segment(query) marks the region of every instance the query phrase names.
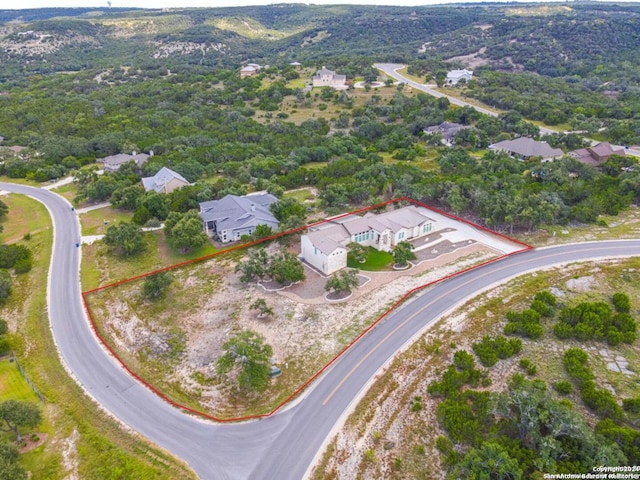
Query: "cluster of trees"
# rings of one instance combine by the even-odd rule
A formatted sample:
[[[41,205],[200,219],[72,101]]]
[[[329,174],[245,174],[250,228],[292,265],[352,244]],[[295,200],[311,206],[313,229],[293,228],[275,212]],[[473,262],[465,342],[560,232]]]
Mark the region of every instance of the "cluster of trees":
[[[7,354],[10,350],[10,344],[8,336],[8,324],[4,319],[0,319],[0,356]]]
[[[111,225],[107,230],[103,239],[104,243],[117,253],[125,257],[133,256],[142,252],[146,249],[147,245],[144,239],[142,231],[140,227],[128,222],[123,222],[118,225]]]
[[[164,226],[164,233],[172,246],[184,253],[192,249],[201,247],[207,243],[208,239],[207,235],[204,233],[201,219],[197,210],[190,210],[186,213],[170,212],[167,217]]]
[[[258,280],[263,280],[269,278],[280,284],[285,285],[304,280],[305,276],[303,267],[301,263],[294,254],[284,249],[270,256],[265,249],[261,247],[249,249],[247,253],[247,259],[241,262],[236,265],[236,271],[241,273],[240,280],[246,283]]]
[[[602,302],[583,302],[574,307],[567,306],[560,311],[558,323],[554,327],[554,332],[558,338],[564,339],[569,338],[574,338],[581,341],[592,340],[602,341],[606,340],[608,344],[613,346],[622,342],[629,343],[635,342],[637,335],[637,322],[630,313],[630,301],[628,296],[622,292],[618,292],[613,296],[614,312],[609,304]]]
[[[598,459],[598,464],[625,465],[633,461],[616,442],[621,436],[617,433],[605,432],[604,428],[594,431],[568,402],[556,400],[550,395],[543,380],[526,380],[521,374],[514,374],[509,382],[507,391],[492,393],[465,388],[477,386],[483,374],[474,368],[474,357],[463,351],[457,351],[453,362],[439,380],[430,384],[428,389],[430,394],[440,399],[436,410],[438,421],[447,435],[436,438],[436,446],[441,454],[441,460],[452,478],[470,479],[479,478],[501,478],[524,479],[537,472],[572,473],[592,470],[594,457]]]
[[[11,293],[13,281],[9,269],[13,269],[16,274],[28,273],[31,269],[33,264],[33,251],[24,245],[14,244],[4,244],[0,246],[0,305],[4,303],[9,297]],[[7,217],[9,210],[8,206],[0,200],[0,220]],[[3,230],[3,225],[0,224],[0,234]],[[29,234],[26,234],[25,239],[31,238]]]

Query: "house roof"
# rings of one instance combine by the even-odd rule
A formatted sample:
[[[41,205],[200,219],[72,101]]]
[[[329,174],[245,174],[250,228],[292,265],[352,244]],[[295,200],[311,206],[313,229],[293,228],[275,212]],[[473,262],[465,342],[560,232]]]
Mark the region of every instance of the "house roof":
[[[142,182],[145,189],[147,191],[153,190],[157,192],[162,192],[167,184],[172,180],[176,179],[182,182],[186,185],[190,184],[182,175],[166,167],[162,167],[154,176],[142,178]]]
[[[270,210],[270,205],[277,202],[277,198],[270,194],[255,194],[245,196],[227,195],[219,200],[216,200],[200,203],[200,216],[204,222],[215,221],[217,231],[231,230],[250,227],[265,224],[276,228],[279,223],[278,220],[274,217]]]
[[[594,146],[576,150],[569,152],[569,155],[573,157],[582,163],[597,166],[613,154],[625,156],[625,152],[624,149],[614,150],[612,146],[607,142],[602,142]]]
[[[345,246],[350,240],[352,235],[373,230],[379,233],[389,230],[396,232],[402,228],[411,228],[433,220],[420,212],[416,206],[409,206],[376,215],[370,212],[361,217],[356,215],[352,215],[335,220],[336,223],[328,227],[321,227],[309,232],[308,236],[315,247],[322,251],[326,255],[332,253],[336,248]]]
[[[602,142],[587,149],[591,152],[601,157],[607,157],[613,154],[621,155],[625,155],[624,149],[614,150],[612,146],[607,142]]]
[[[562,156],[564,152],[560,149],[555,149],[551,147],[545,142],[536,141],[528,137],[521,137],[511,140],[507,140],[493,144],[490,148],[497,150],[501,150],[516,154],[526,158],[533,157],[552,158]]]
[[[135,161],[138,166],[142,166],[146,162],[150,156],[146,153],[130,154],[122,154],[112,155],[99,160],[105,165],[107,165],[113,168],[118,167],[118,168],[122,165],[131,161]]]
[[[447,78],[457,78],[462,77],[468,75],[472,75],[473,73],[474,72],[466,69],[461,69],[463,70],[452,70],[447,73]]]
[[[450,139],[454,137],[460,131],[464,129],[469,128],[469,126],[465,126],[461,124],[448,122],[446,121],[438,125],[427,127],[423,132],[428,133],[438,132],[442,133],[442,137],[445,139]]]
[[[318,80],[325,76],[328,76],[333,77],[334,80],[339,81],[346,81],[346,75],[341,75],[324,67],[318,71],[316,75],[311,78],[315,79],[319,79]]]

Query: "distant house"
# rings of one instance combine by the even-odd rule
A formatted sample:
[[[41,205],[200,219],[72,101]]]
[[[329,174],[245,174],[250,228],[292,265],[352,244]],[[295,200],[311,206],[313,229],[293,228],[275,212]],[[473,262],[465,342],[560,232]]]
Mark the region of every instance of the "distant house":
[[[568,153],[568,155],[583,163],[596,166],[608,160],[609,156],[614,155],[618,155],[625,156],[625,149],[620,149],[616,150],[607,142],[601,142],[594,146],[583,149],[579,149]]]
[[[468,82],[472,79],[473,71],[464,69],[462,70],[452,70],[447,73],[446,82],[447,85],[453,86],[462,80]]]
[[[540,157],[544,161],[549,161],[563,156],[563,150],[551,147],[545,142],[536,141],[527,137],[520,137],[513,140],[507,140],[490,145],[488,149],[499,151],[505,151],[510,155],[519,159],[524,160],[536,157]]]
[[[152,190],[159,193],[170,193],[175,190],[190,184],[182,175],[166,167],[164,167],[154,175],[155,176],[142,178],[142,183],[146,191],[150,191]]]
[[[460,131],[471,127],[466,126],[456,123],[447,122],[445,121],[438,125],[429,127],[423,130],[426,134],[433,133],[440,133],[442,137],[443,143],[447,144],[451,144],[455,143],[455,138]]]
[[[257,64],[251,63],[250,63],[245,66],[242,67],[240,71],[240,78],[244,78],[248,76],[252,76],[256,75],[260,72],[261,68],[261,66]]]
[[[313,87],[321,87],[344,88],[346,81],[346,75],[340,75],[335,72],[324,67],[318,71],[316,75],[312,76],[312,81]]]
[[[122,165],[132,161],[136,164],[137,167],[141,167],[147,161],[149,157],[153,156],[153,151],[149,154],[143,153],[136,153],[135,151],[130,154],[119,154],[110,156],[97,160],[98,162],[103,164],[103,170],[106,172],[113,172],[119,170]]]
[[[296,61],[294,62],[289,63],[289,65],[294,67],[297,68],[301,67],[303,65],[299,62]]]
[[[377,215],[369,212],[362,217],[354,215],[334,220],[309,229],[309,232],[301,237],[301,256],[304,261],[326,275],[329,275],[347,266],[347,245],[353,242],[366,246],[370,246],[383,251],[391,251],[400,241],[407,241],[424,236],[432,231],[434,220],[425,215],[421,210],[414,206],[409,206]]]
[[[227,195],[219,200],[208,201],[200,203],[200,210],[199,214],[203,222],[204,229],[208,236],[213,237],[223,243],[227,243],[239,240],[244,235],[252,235],[258,225],[266,225],[275,230],[279,227],[279,221],[271,214],[270,206],[277,202],[277,198],[271,194],[261,193],[243,196]]]

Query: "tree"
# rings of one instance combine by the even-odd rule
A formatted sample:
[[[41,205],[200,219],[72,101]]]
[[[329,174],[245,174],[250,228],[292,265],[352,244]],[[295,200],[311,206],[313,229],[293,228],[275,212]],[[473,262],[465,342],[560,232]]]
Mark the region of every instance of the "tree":
[[[630,301],[629,297],[623,292],[619,292],[614,294],[612,300],[615,310],[620,313],[629,313],[631,308]]]
[[[242,272],[240,278],[241,282],[246,283],[253,281],[255,278],[262,279],[267,274],[268,266],[268,256],[264,248],[248,249],[248,259],[236,265],[235,270],[237,272]]]
[[[198,214],[194,209],[182,214],[174,212],[170,213],[165,224],[165,233],[170,239],[173,246],[183,252],[200,247],[206,243],[208,239],[207,235],[203,232],[202,222]]]
[[[12,285],[12,281],[11,276],[8,271],[4,269],[0,269],[0,304],[4,303],[9,296],[11,292]]]
[[[252,310],[258,310],[258,316],[261,318],[266,317],[270,317],[274,315],[273,309],[268,306],[265,299],[261,298],[258,298],[248,307]]]
[[[269,259],[268,274],[277,282],[284,285],[304,280],[305,278],[304,268],[302,264],[295,255],[287,251],[282,251]]]
[[[271,346],[264,343],[263,337],[255,332],[248,330],[233,334],[231,338],[223,344],[224,355],[217,360],[217,370],[219,374],[228,374],[235,366],[239,367],[238,382],[240,388],[246,390],[263,391],[269,386],[270,360],[273,352]]]
[[[8,206],[4,202],[0,200],[0,220],[3,220],[6,216],[7,215],[9,210]],[[2,233],[4,228],[3,225],[0,225],[0,233]]]
[[[0,427],[0,430],[7,432],[13,432],[16,436],[16,443],[21,443],[21,437],[19,429],[23,427],[28,428],[32,428],[38,425],[41,421],[41,413],[38,406],[29,402],[13,400],[8,400],[0,404],[0,422],[4,422],[5,427]]]
[[[358,270],[342,270],[328,280],[324,288],[327,291],[333,291],[342,296],[346,296],[351,294],[352,290],[359,285],[358,274]]]
[[[142,289],[142,294],[145,299],[155,300],[164,296],[168,288],[172,283],[174,279],[170,273],[164,271],[146,277]]]
[[[400,241],[394,249],[393,254],[395,264],[401,266],[405,266],[411,260],[415,260],[417,257],[413,251],[414,245],[406,241]]]
[[[27,480],[28,477],[26,472],[23,467],[19,463],[19,452],[16,446],[5,442],[0,442],[0,478],[3,480]]]
[[[523,472],[519,465],[518,459],[511,457],[506,449],[498,443],[494,442],[485,442],[478,448],[471,448],[464,457],[456,469],[453,476],[456,478],[474,480],[518,480],[523,478]]]
[[[131,256],[139,253],[145,250],[146,246],[141,229],[133,224],[124,222],[119,225],[120,226],[113,225],[108,228],[103,240],[104,240],[105,244],[120,251],[125,256]]]
[[[347,244],[347,248],[354,261],[358,263],[365,263],[367,256],[367,251],[365,247],[361,244],[354,242]]]

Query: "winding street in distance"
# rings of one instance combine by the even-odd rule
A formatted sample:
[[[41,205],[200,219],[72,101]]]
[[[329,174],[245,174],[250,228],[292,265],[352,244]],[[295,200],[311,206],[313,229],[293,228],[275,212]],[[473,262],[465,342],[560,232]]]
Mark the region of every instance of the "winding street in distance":
[[[47,296],[52,331],[62,359],[77,382],[106,410],[123,423],[185,461],[204,479],[300,479],[305,477],[331,435],[338,429],[376,374],[405,346],[429,325],[465,300],[523,273],[564,263],[640,255],[640,240],[609,241],[560,246],[521,253],[460,275],[427,289],[391,314],[350,349],[290,406],[268,418],[240,424],[215,424],[184,413],[165,402],[135,380],[108,354],[95,338],[82,305],[79,278],[80,249],[76,247],[80,234],[77,216],[65,199],[46,190],[1,182],[1,190],[28,195],[45,204],[51,213],[55,230]]]

